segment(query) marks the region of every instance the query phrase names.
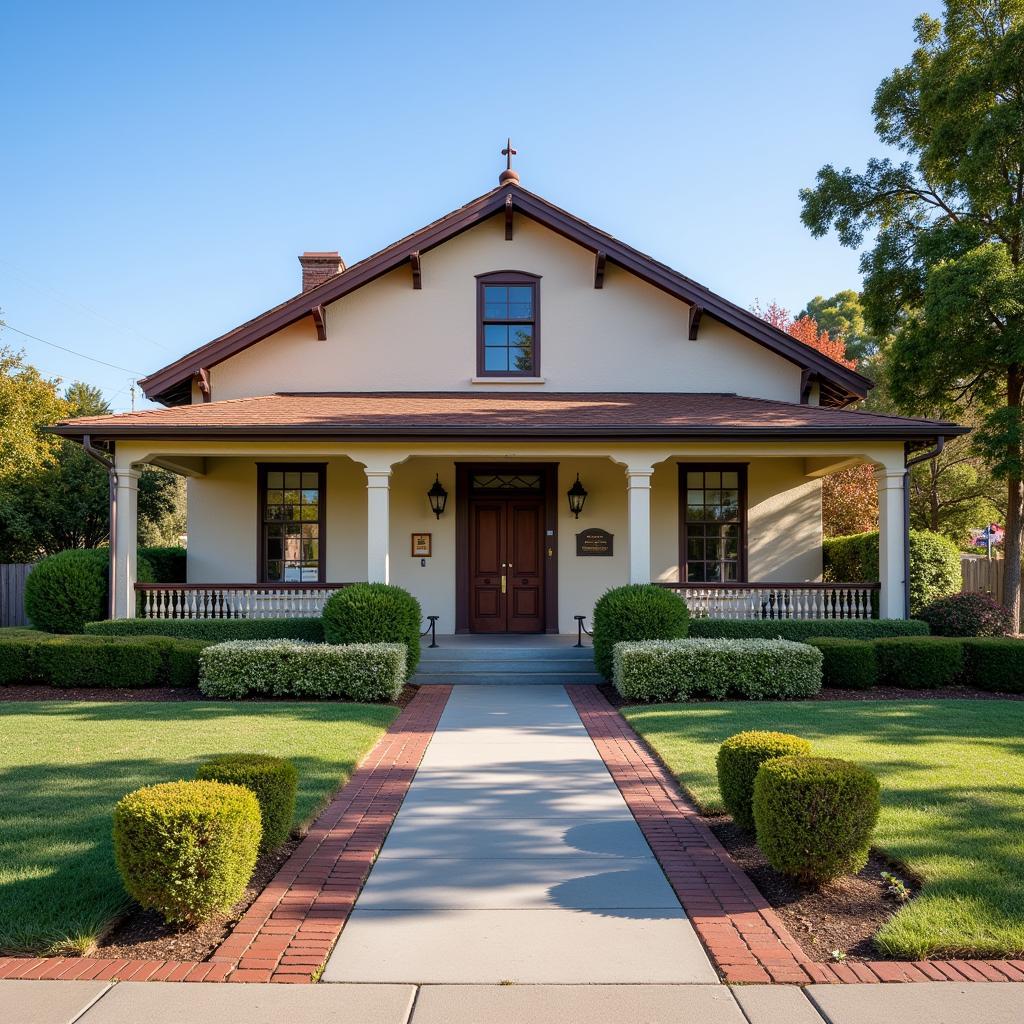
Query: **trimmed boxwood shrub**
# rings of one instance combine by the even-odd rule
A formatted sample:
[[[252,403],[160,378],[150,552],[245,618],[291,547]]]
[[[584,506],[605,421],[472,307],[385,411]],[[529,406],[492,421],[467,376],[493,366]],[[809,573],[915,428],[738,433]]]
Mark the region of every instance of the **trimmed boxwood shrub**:
[[[716,761],[719,788],[724,804],[738,826],[748,830],[754,829],[752,804],[754,781],[760,766],[771,758],[786,756],[810,756],[813,747],[806,739],[790,734],[774,731],[744,731],[728,738],[720,746]]]
[[[293,763],[286,759],[267,755],[248,753],[229,753],[214,757],[200,765],[196,778],[243,786],[253,792],[259,804],[262,823],[262,836],[260,852],[267,852],[280,846],[289,836],[294,815],[298,778],[298,773]]]
[[[878,677],[877,659],[873,642],[835,637],[818,637],[807,640],[808,644],[820,650],[823,656],[823,686],[830,688],[857,690],[866,690],[876,685]]]
[[[616,688],[625,700],[636,702],[682,701],[692,698],[794,699],[813,696],[820,691],[822,654],[813,647],[781,640],[725,640],[692,639],[688,640],[627,642],[615,645],[613,675]]]
[[[800,756],[788,756],[765,761],[761,766],[754,781],[753,810],[758,845],[773,868],[808,883],[821,883],[843,874],[859,871],[867,861],[870,842],[880,809],[880,787],[876,776],[861,765],[840,759]]]
[[[951,541],[937,532],[911,530],[909,536],[910,572],[910,613],[916,616],[921,609],[937,599],[958,593],[962,582],[959,548]],[[824,577],[826,581],[839,582],[879,581],[879,535],[877,531],[825,539],[823,543]]]
[[[689,613],[685,602],[676,594],[664,588],[646,584],[632,584],[609,589],[596,602],[593,615],[593,645],[595,668],[607,679],[611,679],[613,672],[613,651],[616,644],[623,641],[671,640],[684,638],[688,635]]]
[[[48,639],[51,635],[27,630],[9,631],[0,630],[0,685],[18,685],[36,681],[36,674],[34,653],[40,643]]]
[[[235,699],[253,695],[278,697],[329,698],[360,702],[389,701],[398,698],[405,680],[406,646],[400,643],[334,645],[282,640],[229,641],[204,648],[200,656],[200,689],[209,697]]]
[[[322,618],[212,619],[137,619],[107,620],[87,623],[84,632],[96,635],[157,635],[209,641],[213,643],[232,640],[290,639],[321,643],[324,639]]]
[[[138,548],[138,555],[147,561],[152,571],[154,583],[183,583],[187,581],[187,553],[185,547],[175,546],[147,546]]]
[[[1015,632],[1012,614],[1005,608],[988,595],[977,593],[960,593],[934,601],[920,612],[920,617],[929,624],[931,632],[935,635],[965,637],[999,637]]]
[[[969,684],[987,691],[1006,693],[1024,693],[1024,640],[1010,637],[983,637],[962,640],[965,665],[964,677]]]
[[[106,617],[109,605],[109,550],[105,548],[76,549],[59,552],[44,559],[35,566],[26,579],[24,601],[27,616],[37,629],[55,633],[82,633],[86,623]],[[153,582],[152,568],[143,557],[137,560],[137,579],[141,582]]]
[[[841,637],[849,639],[871,639],[890,636],[929,635],[928,624],[915,619],[849,620],[795,620],[791,619],[753,620],[694,619],[690,625],[690,637],[749,639],[760,638],[768,639],[779,638],[797,642],[805,642],[812,638],[829,637]]]
[[[142,788],[126,795],[115,806],[113,836],[115,860],[126,889],[144,908],[157,910],[168,923],[195,924],[232,907],[242,896],[256,863],[262,831],[260,809],[256,796],[248,788],[211,781],[181,781]]]
[[[408,591],[396,586],[380,583],[360,583],[343,589],[330,597],[323,608],[324,639],[331,644],[366,644],[399,643],[406,645],[406,680],[414,673],[420,658],[421,609],[418,601]]]
[[[963,641],[955,638],[937,637],[920,638],[912,637],[897,637],[874,641],[879,683],[887,686],[926,689],[933,689],[954,685],[960,678],[964,663]]]

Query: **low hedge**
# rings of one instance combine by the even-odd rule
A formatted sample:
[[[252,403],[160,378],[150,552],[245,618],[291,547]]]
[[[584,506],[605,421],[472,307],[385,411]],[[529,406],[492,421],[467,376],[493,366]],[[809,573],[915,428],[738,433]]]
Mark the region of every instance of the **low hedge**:
[[[113,839],[115,860],[126,889],[144,908],[157,910],[168,923],[195,924],[232,907],[242,896],[255,867],[262,831],[260,809],[256,796],[247,788],[212,781],[169,782],[137,790],[123,797],[114,809]]]
[[[823,658],[823,686],[830,688],[856,690],[866,690],[876,685],[878,677],[878,665],[873,641],[848,639],[839,637],[818,637],[808,639],[807,643],[821,651]]]
[[[657,702],[680,701],[692,698],[793,699],[813,696],[821,690],[822,670],[822,653],[813,647],[782,640],[689,640],[627,642],[616,644],[614,651],[613,681],[623,699],[636,702]]]
[[[722,743],[717,754],[716,763],[719,788],[724,804],[738,826],[747,830],[754,829],[752,804],[754,783],[758,770],[764,762],[772,758],[786,756],[809,756],[813,750],[810,742],[798,736],[774,731],[746,731],[731,736]]]
[[[1005,693],[1024,693],[1024,640],[1006,637],[985,637],[962,640],[964,655],[964,676],[971,684],[982,690]]]
[[[284,640],[259,640],[255,641],[228,641],[205,648],[200,655],[200,689],[209,697],[234,699],[255,695],[286,697],[339,699],[360,702],[384,702],[396,699],[402,690],[406,674],[406,646],[400,643],[333,645]]]
[[[877,661],[879,682],[886,686],[922,689],[932,689],[950,686],[961,680],[964,664],[964,651],[963,642],[956,638],[934,637],[923,638],[911,637],[894,637],[875,641],[874,646]]]
[[[929,629],[926,623],[913,619],[883,619],[847,620],[843,619],[809,620],[780,619],[734,620],[712,619],[693,619],[689,633],[690,637],[744,639],[772,639],[779,638],[796,642],[805,642],[811,638],[832,637],[867,640],[891,636],[907,636],[928,635]]]
[[[871,836],[880,810],[880,789],[878,780],[869,770],[855,763],[838,759],[802,756],[787,756],[766,761],[761,765],[754,782],[753,809],[758,845],[768,861],[776,870],[810,883],[821,883],[843,874],[857,872],[867,861]]]
[[[632,584],[613,588],[605,592],[596,602],[593,614],[593,646],[595,667],[607,680],[613,677],[613,652],[616,644],[627,641],[668,640],[680,639],[688,636],[689,614],[686,604],[679,596],[664,588],[645,584]]]
[[[359,583],[341,590],[331,596],[323,608],[324,639],[331,644],[343,645],[400,643],[406,646],[405,679],[411,678],[419,662],[422,612],[418,600],[401,587],[380,583]]]
[[[229,753],[214,757],[200,765],[196,774],[198,779],[243,786],[253,792],[259,804],[262,826],[261,853],[277,849],[289,837],[294,816],[298,778],[298,773],[293,763],[286,759],[267,755],[248,753]]]
[[[1001,637],[1014,632],[1014,622],[1012,614],[989,595],[977,593],[960,593],[934,601],[920,612],[920,617],[929,624],[932,635],[971,637]]]
[[[65,688],[142,688],[156,686],[195,687],[199,679],[199,654],[208,643],[164,637],[108,637],[85,635],[54,635],[38,633],[33,635],[0,635],[0,684],[39,683]]]
[[[318,618],[212,619],[135,619],[94,621],[86,624],[84,632],[95,635],[158,635],[208,641],[214,643],[230,640],[290,639],[318,643],[324,642],[323,620]]]

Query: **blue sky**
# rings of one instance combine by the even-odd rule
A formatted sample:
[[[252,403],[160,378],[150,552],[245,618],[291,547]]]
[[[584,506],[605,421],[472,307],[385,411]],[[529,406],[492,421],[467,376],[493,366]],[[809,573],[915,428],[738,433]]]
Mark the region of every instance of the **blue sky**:
[[[66,3],[6,5],[0,81],[0,310],[10,326],[127,369],[111,369],[2,330],[0,342],[23,348],[47,374],[99,384],[116,409],[128,409],[131,372],[148,373],[299,290],[298,252],[338,248],[350,264],[493,187],[503,163],[498,151],[511,133],[524,185],[745,306],[774,299],[796,311],[808,298],[858,284],[857,256],[830,239],[814,240],[799,222],[798,192],[825,162],[857,167],[878,150],[869,107],[878,81],[912,53],[914,15],[939,5],[918,0],[734,2],[536,3],[199,3]]]

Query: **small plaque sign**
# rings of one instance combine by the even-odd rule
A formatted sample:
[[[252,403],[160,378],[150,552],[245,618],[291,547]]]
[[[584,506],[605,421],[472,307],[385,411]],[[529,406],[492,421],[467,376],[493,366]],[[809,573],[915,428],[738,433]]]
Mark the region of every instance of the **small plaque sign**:
[[[577,556],[612,556],[614,535],[604,529],[594,528],[582,531],[576,535],[576,550]]]

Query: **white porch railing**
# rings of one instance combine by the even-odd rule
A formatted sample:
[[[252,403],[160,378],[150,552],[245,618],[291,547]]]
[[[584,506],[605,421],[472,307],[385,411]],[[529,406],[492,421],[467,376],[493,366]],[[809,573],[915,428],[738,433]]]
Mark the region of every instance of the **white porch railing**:
[[[657,583],[662,587],[677,593],[684,599],[692,616],[722,619],[869,619],[873,617],[872,598],[880,589],[879,583],[739,583],[735,584]]]
[[[146,619],[289,618],[318,617],[332,594],[349,585],[344,583],[328,584],[161,584],[137,583],[135,588],[139,598],[139,616]]]

